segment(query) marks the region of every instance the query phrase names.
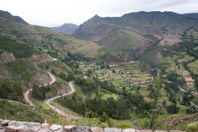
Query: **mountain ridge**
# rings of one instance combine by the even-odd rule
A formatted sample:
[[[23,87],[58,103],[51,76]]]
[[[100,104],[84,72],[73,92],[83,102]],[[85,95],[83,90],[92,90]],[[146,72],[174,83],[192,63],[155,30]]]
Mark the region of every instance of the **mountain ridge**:
[[[66,35],[72,35],[76,29],[77,29],[78,25],[70,23],[66,23],[60,26],[54,27],[52,27],[50,28],[56,31],[64,33]]]
[[[128,48],[132,53],[134,48],[138,52],[144,52],[146,48],[150,47],[158,41],[155,40],[160,40],[158,46],[168,45],[169,46],[174,45],[182,41],[182,33],[186,30],[193,27],[198,24],[198,20],[196,18],[198,13],[192,14],[180,14],[173,12],[162,12],[158,11],[148,12],[141,11],[143,12],[134,12],[126,14],[120,17],[101,17],[97,15],[89,19],[78,27],[74,33],[73,36],[84,40],[97,42],[99,44],[104,45],[118,52],[122,55],[126,55],[130,53],[128,53],[119,48],[121,47],[126,49]],[[137,49],[136,45],[139,45]]]
[[[8,19],[9,20],[13,20],[17,22],[18,23],[24,24],[28,24],[25,20],[18,16],[14,16],[9,13],[8,11],[4,11],[0,10],[0,17],[3,17]]]

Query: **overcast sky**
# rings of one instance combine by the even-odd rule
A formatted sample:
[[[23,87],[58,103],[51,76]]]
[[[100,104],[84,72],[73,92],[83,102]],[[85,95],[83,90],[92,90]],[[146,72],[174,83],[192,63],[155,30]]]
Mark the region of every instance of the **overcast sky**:
[[[56,26],[60,25],[64,23],[71,23],[80,24],[82,23],[96,14],[103,17],[108,16],[120,16],[126,13],[132,12],[143,11],[172,11],[180,13],[185,13],[198,12],[198,0],[0,0],[0,10],[8,11],[14,15],[20,16],[24,19],[31,24],[45,26]]]

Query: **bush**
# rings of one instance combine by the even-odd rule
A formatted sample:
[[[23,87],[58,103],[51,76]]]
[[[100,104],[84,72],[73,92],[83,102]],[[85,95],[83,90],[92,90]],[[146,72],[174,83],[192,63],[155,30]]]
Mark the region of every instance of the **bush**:
[[[0,78],[0,98],[13,100],[18,101],[22,101],[23,92],[22,91],[22,87],[20,83],[18,83],[8,80],[3,80],[5,79],[1,80]]]
[[[32,97],[33,97],[40,100],[44,100],[46,97],[46,93],[49,92],[50,88],[49,86],[40,86],[42,87],[37,86],[33,86],[32,95],[31,93]]]
[[[0,37],[0,49],[4,50],[8,52],[12,52],[15,56],[15,57],[20,58],[30,57],[33,53],[34,52],[32,47],[30,45],[18,42],[16,40],[12,40],[4,37]]]
[[[179,109],[176,105],[177,104],[173,104],[167,107],[167,109],[168,113],[173,114],[174,114],[178,113]]]
[[[190,123],[187,127],[188,132],[197,132],[198,130],[198,122],[192,122],[194,123]]]

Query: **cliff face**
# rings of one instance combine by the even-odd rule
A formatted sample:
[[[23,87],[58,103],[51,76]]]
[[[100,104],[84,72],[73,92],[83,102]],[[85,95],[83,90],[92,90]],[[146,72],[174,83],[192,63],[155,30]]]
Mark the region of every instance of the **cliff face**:
[[[0,132],[36,132],[153,132],[152,130],[139,130],[130,128],[126,129],[114,128],[101,128],[97,127],[79,126],[74,126],[68,125],[70,126],[65,126],[53,124],[52,125],[47,123],[28,122],[15,121],[7,120],[1,120],[0,118]],[[169,131],[164,130],[155,130],[154,132],[168,132]],[[170,130],[169,132],[183,132],[185,131],[174,130]]]

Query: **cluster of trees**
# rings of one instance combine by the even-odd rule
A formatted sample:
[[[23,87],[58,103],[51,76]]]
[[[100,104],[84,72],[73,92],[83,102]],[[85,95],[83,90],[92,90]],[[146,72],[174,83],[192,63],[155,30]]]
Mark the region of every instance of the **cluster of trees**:
[[[46,97],[46,93],[50,91],[50,86],[44,86],[38,87],[40,86],[33,86],[33,89],[31,95],[33,97],[40,100],[44,100]]]
[[[86,57],[82,54],[78,53],[70,54],[72,53],[67,53],[67,58],[66,56],[65,61],[69,62],[70,61],[86,61],[86,62],[91,60],[91,59]]]
[[[126,94],[126,95],[116,100],[112,98],[110,98],[106,100],[102,99],[99,97],[92,98],[88,97],[85,98],[80,96],[76,94],[69,96],[71,97],[66,97],[58,99],[57,101],[62,105],[69,108],[75,112],[87,117],[101,117],[105,112],[109,117],[120,120],[123,119],[128,119],[130,118],[130,114],[128,113],[132,112],[136,115],[140,117],[148,117],[150,114],[149,110],[153,109],[153,105],[150,103],[148,103],[143,100],[143,96],[138,93],[133,94],[129,93],[131,94]]]
[[[75,77],[74,73],[71,71],[66,73],[64,72],[58,73],[54,70],[53,69],[51,70],[52,74],[55,74],[53,75],[57,76],[66,81],[73,81]]]
[[[120,99],[118,100],[114,100],[113,98],[107,99],[109,100],[104,100],[100,98],[93,98],[95,99],[87,98],[83,99],[83,97],[79,97],[78,95],[74,95],[70,98],[68,98],[66,97],[58,100],[58,102],[64,106],[65,106],[82,115],[88,117],[100,117],[105,113],[110,117],[116,119],[129,119],[128,108],[125,100]]]
[[[0,79],[0,98],[13,100],[18,101],[22,101],[23,92],[22,91],[22,87],[20,83],[15,82],[8,80],[4,79]]]
[[[23,58],[28,57],[32,55],[34,51],[33,46],[32,48],[29,44],[21,43],[17,42],[16,40],[12,40],[5,37],[1,37],[0,35],[0,40],[1,44],[0,45],[0,49],[5,50],[5,51],[14,53],[15,57],[19,58]]]
[[[81,77],[75,77],[74,81],[75,81],[76,84],[80,86],[82,91],[86,94],[86,93],[90,93],[97,90],[97,89],[101,88],[107,90],[116,94],[123,95],[125,94],[120,91],[117,91],[115,87],[111,82],[107,81],[101,81],[96,77],[94,77],[90,79],[85,79]]]

